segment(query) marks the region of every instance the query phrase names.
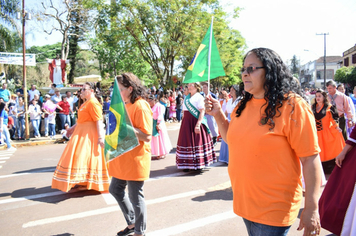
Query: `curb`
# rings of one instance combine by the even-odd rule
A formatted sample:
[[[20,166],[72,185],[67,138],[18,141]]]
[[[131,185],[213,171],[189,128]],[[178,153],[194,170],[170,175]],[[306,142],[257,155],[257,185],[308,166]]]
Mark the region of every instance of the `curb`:
[[[54,143],[60,139],[61,138],[53,138],[55,139],[37,140],[35,139],[23,141],[14,141],[10,144],[14,147],[17,148],[27,146],[36,146],[43,145],[56,144]],[[0,150],[5,150],[7,149],[7,145],[6,144],[2,146],[1,145]]]

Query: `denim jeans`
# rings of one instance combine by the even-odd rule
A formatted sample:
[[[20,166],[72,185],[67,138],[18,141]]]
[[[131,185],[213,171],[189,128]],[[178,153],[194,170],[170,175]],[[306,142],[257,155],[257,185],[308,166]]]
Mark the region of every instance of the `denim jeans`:
[[[48,124],[49,120],[48,117],[45,117],[44,120],[44,124],[45,136],[49,135],[48,134],[49,128],[49,122]]]
[[[181,120],[182,109],[176,109],[176,117],[178,121],[182,121]]]
[[[55,130],[55,124],[48,124],[49,132],[49,136],[53,137],[53,135],[54,137],[56,133]]]
[[[68,114],[69,115],[61,114],[60,112],[59,117],[61,121],[61,129],[63,130],[65,127],[66,122],[69,126],[69,127],[71,126],[70,119],[70,115]]]
[[[143,189],[144,181],[128,181],[119,179],[112,177],[111,183],[109,188],[109,192],[114,196],[120,207],[123,214],[128,225],[135,224],[135,233],[143,235],[145,230],[146,230],[147,214],[146,206],[144,198]],[[126,186],[128,186],[128,197],[125,191]]]
[[[18,137],[20,138],[24,138],[25,124],[25,117],[21,116],[20,115],[17,119],[16,130],[17,128]]]
[[[7,127],[5,126],[7,125],[3,125],[3,129],[2,134],[4,135],[3,139],[7,145],[7,148],[11,148],[10,137],[10,135]]]
[[[281,227],[275,226],[271,226],[258,223],[250,221],[244,218],[243,219],[245,224],[248,232],[249,236],[287,236],[287,234],[291,226]]]
[[[40,135],[39,130],[40,119],[35,119],[31,120],[31,122],[34,130],[34,134],[35,136],[39,136]]]

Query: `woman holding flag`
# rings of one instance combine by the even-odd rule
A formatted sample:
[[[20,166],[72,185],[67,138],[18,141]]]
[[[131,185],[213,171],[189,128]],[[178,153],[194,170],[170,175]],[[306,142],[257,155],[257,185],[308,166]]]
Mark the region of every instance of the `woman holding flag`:
[[[144,100],[145,90],[137,76],[131,73],[125,73],[116,77],[119,89],[128,114],[131,120],[134,132],[139,142],[139,145],[108,162],[109,173],[112,178],[109,190],[117,201],[126,220],[127,224],[126,228],[117,233],[118,236],[129,235],[134,232],[134,236],[144,235],[146,228],[147,214],[143,190],[144,182],[149,178],[151,159],[151,146],[152,124],[153,117],[150,106],[146,100]],[[128,189],[128,195],[125,191],[127,185]],[[113,93],[115,93],[116,85]]]
[[[199,171],[217,161],[216,158],[212,139],[209,134],[209,130],[207,124],[206,119],[204,119],[204,97],[200,95],[201,87],[199,82],[194,83],[189,83],[188,88],[189,94],[185,99],[183,105],[183,117],[177,144],[176,159],[176,164],[178,169],[183,169],[184,171],[195,170],[199,170]]]
[[[68,138],[71,134],[71,138],[66,147],[58,163],[52,179],[52,188],[56,188],[67,193],[71,188],[76,187],[80,190],[87,190],[91,189],[99,191],[108,191],[109,187],[109,177],[102,149],[104,146],[104,133],[102,127],[102,106],[95,97],[94,92],[95,91],[94,84],[87,82],[84,85],[81,91],[81,96],[87,101],[82,104],[78,111],[79,116],[78,117],[77,124],[68,129],[67,134]]]

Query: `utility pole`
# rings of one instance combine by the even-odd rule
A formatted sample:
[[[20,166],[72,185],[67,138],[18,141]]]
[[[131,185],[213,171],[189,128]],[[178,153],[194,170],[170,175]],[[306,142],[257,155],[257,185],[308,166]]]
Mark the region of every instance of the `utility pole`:
[[[324,35],[324,90],[326,90],[326,35],[329,35],[329,33],[322,33],[320,34],[315,34],[318,35]]]

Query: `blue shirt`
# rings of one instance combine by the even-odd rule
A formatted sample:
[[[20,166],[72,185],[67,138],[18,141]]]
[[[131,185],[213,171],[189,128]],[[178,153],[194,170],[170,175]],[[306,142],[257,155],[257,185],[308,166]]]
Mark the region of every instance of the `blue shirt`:
[[[3,118],[3,123],[6,127],[8,123],[8,115],[6,111],[4,109],[1,113],[0,118]]]
[[[9,90],[5,89],[0,89],[0,98],[3,98],[4,102],[8,102],[10,98],[11,94]]]

